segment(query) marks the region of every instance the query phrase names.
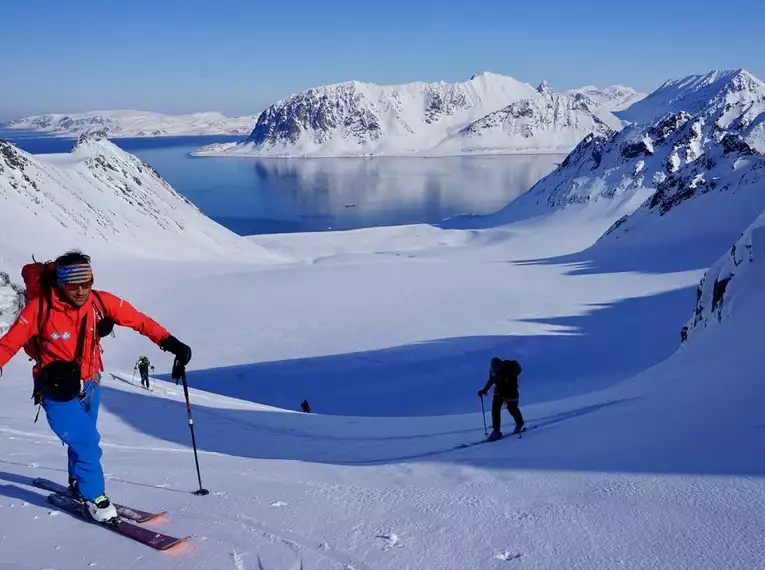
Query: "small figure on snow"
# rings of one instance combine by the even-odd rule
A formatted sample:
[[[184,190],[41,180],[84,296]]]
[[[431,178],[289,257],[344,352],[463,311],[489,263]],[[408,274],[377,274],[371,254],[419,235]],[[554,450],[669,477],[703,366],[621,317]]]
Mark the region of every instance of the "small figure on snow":
[[[307,399],[304,399],[302,403],[301,404],[301,408],[304,413],[311,413],[311,409]]]
[[[490,387],[494,384],[494,394],[492,402],[492,423],[493,430],[488,438],[489,442],[502,438],[501,427],[501,413],[503,405],[505,405],[515,421],[515,429],[513,434],[518,434],[523,430],[524,420],[518,405],[519,399],[518,377],[522,370],[520,364],[514,360],[503,360],[495,356],[491,361],[489,378],[484,388],[478,391],[478,395],[482,397],[486,395]]]
[[[150,367],[153,374],[154,370],[154,367],[149,360],[145,355],[141,355],[136,363],[134,367],[134,372],[136,369],[140,372],[142,387],[150,390],[149,375],[149,369]]]

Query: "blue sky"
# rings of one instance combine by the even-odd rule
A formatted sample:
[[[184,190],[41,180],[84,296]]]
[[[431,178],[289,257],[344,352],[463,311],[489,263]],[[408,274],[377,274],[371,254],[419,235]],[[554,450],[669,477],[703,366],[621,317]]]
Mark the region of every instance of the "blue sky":
[[[422,0],[352,1],[172,0],[39,0],[22,2],[4,1],[0,7],[0,120],[45,112],[72,112],[95,109],[128,108],[173,113],[216,110],[232,115],[254,113],[283,96],[309,87],[353,79],[386,84],[413,81],[460,81],[484,69],[533,83],[546,79],[556,88],[619,83],[650,91],[668,78],[723,68],[743,67],[765,80],[765,45],[761,40],[765,3],[758,0],[723,2],[674,0],[630,2],[591,0],[577,1],[455,0],[451,2]]]

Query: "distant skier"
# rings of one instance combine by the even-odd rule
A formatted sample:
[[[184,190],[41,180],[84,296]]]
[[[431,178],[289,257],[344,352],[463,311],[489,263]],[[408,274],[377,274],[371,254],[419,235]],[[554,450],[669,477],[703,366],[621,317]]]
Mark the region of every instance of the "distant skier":
[[[93,289],[93,273],[89,257],[77,251],[61,255],[55,262],[27,264],[21,271],[28,291],[35,287],[37,296],[31,296],[7,333],[0,338],[0,370],[23,347],[34,355],[34,402],[44,408],[50,429],[68,446],[68,467],[70,490],[83,499],[86,513],[99,523],[117,518],[116,509],[105,494],[105,483],[101,459],[100,435],[97,428],[102,365],[100,340],[113,324],[129,327],[152,340],[162,349],[175,355],[179,364],[184,366],[191,360],[191,350],[160,325],[125,301],[110,293]]]
[[[150,388],[149,377],[149,367],[153,373],[154,371],[154,367],[149,360],[145,355],[141,355],[135,365],[134,370],[138,370],[141,377],[142,387],[148,389]]]
[[[301,408],[304,413],[311,413],[311,409],[307,399],[303,399],[305,400],[301,403]]]
[[[520,365],[516,360],[505,361],[495,356],[491,361],[489,378],[484,388],[478,391],[478,395],[482,397],[486,395],[490,387],[494,384],[494,394],[492,402],[492,424],[493,430],[487,441],[494,441],[502,437],[501,428],[501,413],[503,405],[506,405],[515,422],[514,434],[520,433],[524,425],[524,420],[518,405],[519,399],[518,377],[522,370]]]

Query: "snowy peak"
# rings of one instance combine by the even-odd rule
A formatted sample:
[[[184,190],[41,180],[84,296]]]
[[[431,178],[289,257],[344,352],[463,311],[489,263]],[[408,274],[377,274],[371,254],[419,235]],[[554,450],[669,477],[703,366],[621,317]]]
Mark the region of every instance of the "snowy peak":
[[[494,78],[501,78],[506,77],[489,71],[483,71],[474,74],[470,77],[470,81],[485,78],[489,79]]]
[[[217,112],[208,112],[183,115],[166,115],[143,111],[121,110],[107,110],[72,114],[47,114],[28,117],[0,124],[0,128],[11,130],[25,130],[36,131],[54,136],[77,137],[83,134],[107,137],[135,137],[225,134],[246,134],[251,130],[258,116],[248,116],[233,118],[226,117]]]
[[[660,86],[656,91],[663,91],[667,92],[673,90],[679,93],[687,94],[696,91],[704,90],[709,87],[719,88],[730,83],[738,83],[751,84],[758,81],[754,76],[742,68],[733,70],[714,70],[702,75],[692,75],[677,79],[670,79]]]
[[[584,136],[604,123],[612,127],[619,127],[619,120],[607,113],[593,117],[588,107],[591,103],[584,96],[555,93],[545,81],[538,89],[510,77],[482,72],[461,83],[419,82],[388,86],[356,82],[349,82],[313,88],[290,96],[265,110],[247,140],[237,145],[218,145],[201,149],[197,155],[223,154],[263,156],[337,156],[357,155],[458,154],[471,152],[568,151]],[[515,121],[510,125],[503,120],[509,117]],[[462,140],[466,135],[472,139],[464,144]]]
[[[537,86],[537,90],[539,93],[544,95],[551,94],[553,91],[549,84],[547,80],[544,80]]]
[[[681,79],[669,80],[642,100],[617,114],[620,118],[635,123],[646,123],[654,121],[667,114],[686,112],[694,115],[702,114],[715,120],[720,128],[726,128],[735,121],[740,121],[739,127],[745,127],[758,115],[765,110],[765,84],[748,72],[742,69],[737,70],[715,71],[702,75],[693,75]]]
[[[99,134],[87,133],[79,136],[70,150],[70,154],[99,153],[97,152],[123,157],[129,155],[127,153],[111,142],[104,136]]]

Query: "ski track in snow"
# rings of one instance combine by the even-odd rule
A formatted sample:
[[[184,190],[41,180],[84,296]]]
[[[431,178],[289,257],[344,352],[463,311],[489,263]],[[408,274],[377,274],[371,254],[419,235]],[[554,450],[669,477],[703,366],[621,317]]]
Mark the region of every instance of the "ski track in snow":
[[[355,559],[347,553],[336,549],[326,542],[320,542],[301,535],[294,532],[275,529],[246,515],[239,515],[240,524],[254,533],[258,533],[269,541],[283,544],[295,553],[296,557],[300,558],[301,549],[307,550],[338,563],[345,567],[357,570],[372,570],[369,566]]]
[[[245,565],[242,556],[235,549],[232,553],[233,563],[234,561],[235,570],[245,570]]]
[[[304,558],[307,552],[331,562],[338,564],[341,568],[357,570],[371,570],[371,567],[343,551],[337,549],[326,541],[318,541],[291,531],[281,530],[265,524],[247,515],[227,516],[218,523],[227,521],[239,527],[256,540],[264,540],[271,544],[281,547],[291,553],[293,561],[288,568],[297,570],[307,567]],[[245,569],[244,554],[234,550],[231,555],[237,570]],[[266,570],[270,570],[271,566],[265,562],[265,556],[256,553],[257,567]],[[232,529],[225,533],[233,538],[241,533]],[[225,543],[217,539],[212,539],[208,537],[208,541]]]

